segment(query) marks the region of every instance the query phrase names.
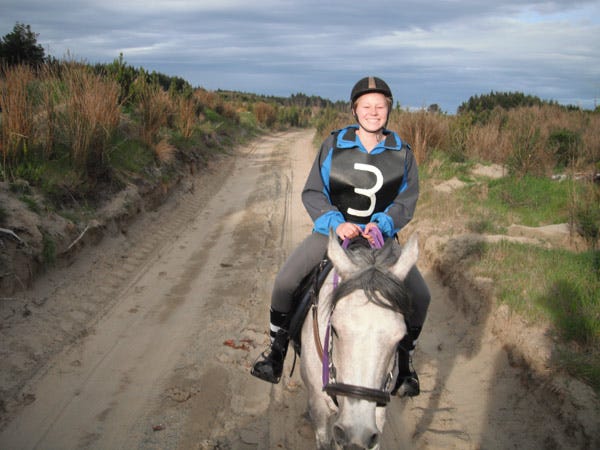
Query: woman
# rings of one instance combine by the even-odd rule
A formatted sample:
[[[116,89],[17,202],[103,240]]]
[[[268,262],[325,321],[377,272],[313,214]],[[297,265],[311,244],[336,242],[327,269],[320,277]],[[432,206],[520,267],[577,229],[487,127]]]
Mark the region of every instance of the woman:
[[[357,123],[332,133],[323,143],[312,167],[302,193],[303,203],[314,223],[313,231],[288,258],[275,279],[270,308],[270,325],[271,347],[269,353],[263,353],[254,365],[251,374],[266,381],[279,383],[289,340],[286,328],[288,317],[292,310],[293,293],[302,280],[325,256],[329,230],[333,229],[340,239],[351,239],[361,235],[370,240],[369,230],[377,227],[386,239],[391,238],[412,219],[418,196],[418,175],[416,162],[409,146],[394,132],[386,129],[393,102],[391,90],[384,81],[376,77],[365,77],[357,82],[351,92],[352,113]],[[412,367],[410,356],[423,325],[430,299],[429,289],[415,266],[406,277],[405,284],[412,295],[413,311],[407,319],[408,334],[398,346],[398,361],[399,375],[393,393],[410,396],[419,395],[418,378]]]

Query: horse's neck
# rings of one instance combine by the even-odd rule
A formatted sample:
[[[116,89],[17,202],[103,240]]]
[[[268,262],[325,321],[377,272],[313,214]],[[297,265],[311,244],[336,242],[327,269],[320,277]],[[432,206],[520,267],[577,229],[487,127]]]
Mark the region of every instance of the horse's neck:
[[[332,270],[320,290],[318,304],[318,315],[319,329],[323,335],[325,328],[329,322],[329,320],[332,310],[332,298],[333,286],[334,270]]]

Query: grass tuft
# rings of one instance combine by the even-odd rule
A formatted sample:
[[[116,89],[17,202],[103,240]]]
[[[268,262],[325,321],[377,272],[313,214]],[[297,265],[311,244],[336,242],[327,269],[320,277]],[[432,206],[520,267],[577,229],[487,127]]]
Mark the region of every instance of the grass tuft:
[[[571,351],[575,353],[570,360],[568,371],[585,373],[592,385],[600,388],[600,310],[600,271],[598,265],[600,257],[598,250],[578,253],[560,249],[548,249],[506,242],[496,244],[489,245],[474,269],[478,274],[495,279],[497,298],[531,321],[544,320],[551,324],[557,335],[563,340],[573,344]],[[589,359],[585,355],[592,355]],[[578,361],[577,367],[573,364]]]

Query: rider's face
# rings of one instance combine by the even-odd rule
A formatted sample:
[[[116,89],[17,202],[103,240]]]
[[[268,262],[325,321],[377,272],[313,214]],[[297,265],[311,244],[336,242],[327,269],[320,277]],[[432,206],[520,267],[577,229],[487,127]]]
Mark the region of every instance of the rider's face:
[[[380,93],[367,93],[358,98],[355,105],[355,113],[361,127],[370,132],[375,132],[384,127],[387,120],[389,106],[386,97]]]

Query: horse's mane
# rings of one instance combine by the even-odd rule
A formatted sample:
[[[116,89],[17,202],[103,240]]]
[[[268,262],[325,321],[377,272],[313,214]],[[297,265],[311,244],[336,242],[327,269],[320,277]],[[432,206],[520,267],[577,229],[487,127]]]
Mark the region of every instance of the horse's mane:
[[[332,305],[336,304],[339,300],[357,290],[362,290],[370,301],[381,307],[405,314],[409,313],[411,309],[411,301],[409,293],[402,281],[387,269],[397,261],[399,255],[396,247],[389,242],[380,249],[372,249],[361,246],[353,248],[347,252],[352,261],[362,269],[348,279],[342,281],[332,293]]]

